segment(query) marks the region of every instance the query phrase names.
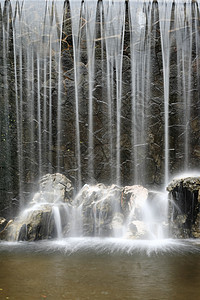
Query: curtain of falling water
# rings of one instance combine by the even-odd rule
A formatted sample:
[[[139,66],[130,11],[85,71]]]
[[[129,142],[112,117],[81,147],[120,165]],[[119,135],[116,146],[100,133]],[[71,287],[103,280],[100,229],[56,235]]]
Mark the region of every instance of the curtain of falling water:
[[[121,166],[120,154],[121,122],[121,112],[122,90],[122,73],[123,53],[124,41],[125,19],[125,4],[122,2],[113,2],[109,1],[103,4],[104,24],[104,36],[106,47],[107,78],[107,91],[108,99],[107,97],[108,107],[109,130],[110,152],[110,164],[112,169],[115,169],[115,175],[111,169],[112,179],[114,183],[120,184],[121,180],[121,174],[120,170]],[[115,121],[116,139],[114,146],[113,136],[114,132],[113,131],[114,123]],[[114,121],[114,116],[113,112],[115,109],[116,104],[116,120]],[[116,80],[116,89],[115,91],[113,84]],[[115,154],[112,154],[114,150]]]
[[[20,79],[18,79],[18,69],[17,71],[18,58],[19,56],[19,68],[22,69],[22,51],[17,48],[17,32],[16,28],[19,28],[19,32],[21,33],[20,19],[21,15],[21,8],[22,10],[20,3],[16,3],[16,10],[18,10],[19,15],[19,19],[15,18],[13,18],[13,33],[14,63],[15,85],[15,99],[16,111],[17,133],[17,143],[18,161],[19,183],[19,189],[20,205],[23,206],[24,202],[23,192],[24,188],[23,184],[24,180],[23,175],[23,161],[22,157],[23,153],[22,132],[22,117],[23,119],[22,112],[22,87],[18,88],[19,85],[22,84],[22,71],[23,70],[19,71],[20,75]]]
[[[198,135],[198,114],[193,112],[198,105],[199,89],[199,54],[200,50],[199,27],[199,7],[196,2],[184,1],[175,1],[173,5],[171,1],[146,2],[129,0],[125,6],[125,1],[92,1],[70,0],[70,21],[72,29],[73,62],[74,84],[75,97],[71,102],[75,104],[74,120],[70,128],[75,127],[76,143],[70,148],[72,160],[70,174],[75,177],[77,186],[81,187],[82,183],[96,179],[121,184],[124,176],[130,184],[137,183],[141,184],[167,182],[170,175],[170,170],[182,170],[182,164],[187,168],[198,159],[198,139],[195,139],[195,131]],[[3,76],[0,80],[1,84],[1,148],[4,155],[2,164],[7,175],[14,169],[18,183],[21,199],[25,186],[23,182],[32,183],[36,181],[38,176],[44,173],[58,171],[63,166],[61,160],[62,154],[67,157],[65,148],[68,132],[63,132],[63,115],[67,114],[63,104],[66,98],[64,94],[62,64],[62,47],[64,1],[0,1],[1,7],[1,38],[2,70]],[[129,176],[121,172],[129,159],[132,166]],[[103,99],[94,95],[97,85],[102,83]],[[153,176],[145,170],[152,167],[157,176]],[[96,77],[101,65],[102,74],[99,82]],[[123,107],[131,111],[124,117]],[[177,77],[174,81],[172,76],[175,69],[177,70]],[[17,149],[12,149],[16,143],[12,142],[12,138],[17,141]],[[128,158],[122,156],[125,149],[128,153]],[[131,73],[125,63],[130,63]],[[153,140],[150,145],[149,138],[151,133]],[[177,64],[172,71],[172,62]],[[13,166],[13,161],[17,161],[18,166]],[[71,151],[73,147],[77,148],[75,152]],[[157,74],[152,74],[157,67]],[[100,141],[96,148],[98,137]],[[126,134],[127,141],[123,142]],[[96,54],[100,50],[100,57]],[[68,32],[63,33],[68,37]],[[103,116],[99,117],[99,111]],[[190,119],[195,115],[194,120]],[[70,137],[74,134],[70,132]]]
[[[85,1],[84,6],[84,14],[86,17],[87,22],[86,25],[87,48],[88,64],[88,73],[89,89],[88,94],[89,92],[89,98],[88,121],[88,132],[89,130],[88,137],[88,175],[89,179],[93,181],[94,177],[94,135],[93,130],[94,132],[93,123],[93,93],[94,81],[95,59],[95,45],[96,23],[96,6],[93,2],[89,1]]]
[[[43,53],[44,61],[43,59],[42,64],[43,74],[42,79],[44,83],[43,96],[43,106],[41,107],[42,109],[43,114],[42,118],[43,130],[42,128],[43,134],[43,142],[44,144],[43,149],[44,153],[48,153],[48,149],[47,146],[48,145],[47,138],[48,129],[47,116],[47,99],[48,101],[47,94],[47,83],[46,85],[47,80],[48,68],[47,63],[47,59],[45,59],[49,56],[50,58],[50,54],[49,53],[50,49],[48,49],[48,45],[43,47]],[[46,41],[46,37],[48,36],[48,32],[50,27],[50,21],[48,17],[48,13],[46,12],[45,14],[43,30],[42,35],[45,43]],[[45,11],[48,9],[48,6],[46,4]]]
[[[61,77],[61,40],[62,26],[63,2],[51,3],[41,1],[35,2],[12,1],[11,11],[12,15],[13,39],[13,57],[15,84],[15,97],[17,132],[18,164],[19,182],[19,191],[22,207],[23,205],[23,192],[25,189],[22,182],[35,181],[35,175],[39,177],[48,170],[47,165],[49,165],[49,170],[52,170],[53,161],[52,154],[52,117],[53,113],[52,106],[52,84],[58,87],[56,105],[57,122],[56,126],[58,131],[56,153],[57,151],[57,168],[59,169],[60,138],[61,124],[61,86],[62,82]],[[49,90],[49,101],[47,104],[47,90]],[[34,9],[37,3],[37,10]],[[9,41],[8,37],[5,41]]]
[[[165,0],[163,2],[159,2],[159,7],[160,29],[161,41],[162,53],[163,69],[164,101],[164,155],[165,159],[164,164],[164,169],[165,176],[164,174],[165,182],[164,181],[165,186],[167,186],[169,179],[169,85],[170,63],[170,31],[172,7],[172,2],[169,2]]]
[[[121,161],[120,157],[121,151],[121,113],[122,91],[122,73],[123,51],[124,44],[125,14],[125,5],[120,5],[117,9],[116,14],[121,16],[120,20],[118,20],[118,25],[115,32],[114,33],[115,37],[117,34],[118,36],[116,40],[115,51],[114,57],[115,57],[116,79],[116,102],[117,116],[116,120],[117,124],[116,148],[116,182],[119,186],[121,182]]]
[[[197,95],[198,99],[200,99],[200,62],[199,58],[200,48],[200,34],[198,18],[199,18],[199,10],[198,10],[200,7],[200,1],[198,1],[198,8],[197,5],[193,5],[193,9],[195,18],[194,28],[195,36],[195,48],[196,48],[194,61],[195,65],[194,71],[195,70],[196,71],[197,83],[196,87]]]
[[[0,7],[1,9],[0,15],[2,20],[4,17],[4,22],[0,32],[2,44],[2,59],[0,64],[3,69],[3,76],[0,76],[1,77],[0,84],[0,93],[2,97],[0,101],[0,106],[1,114],[3,115],[0,124],[0,134],[1,132],[0,141],[0,150],[2,153],[5,146],[6,151],[3,162],[0,163],[1,171],[5,167],[5,172],[1,176],[5,176],[5,182],[8,189],[12,189],[13,185],[11,182],[9,177],[12,152],[12,148],[9,141],[10,125],[10,120],[12,123],[12,117],[9,113],[10,102],[9,91],[9,87],[8,83],[11,78],[9,69],[10,65],[9,59],[10,57],[9,48],[9,44],[8,42],[11,37],[10,11],[9,4],[5,5],[3,12],[3,7]],[[0,189],[1,191],[4,187],[0,185]],[[2,75],[2,71],[1,74]]]
[[[62,66],[61,59],[62,51],[61,53],[62,39],[62,34],[63,18],[62,16],[64,8],[62,6],[60,13],[58,9],[55,5],[55,19],[58,33],[58,40],[56,52],[57,70],[58,74],[57,83],[58,87],[57,106],[57,155],[57,171],[60,172],[61,168],[61,138],[62,140],[61,133],[62,128],[61,115],[62,93]]]
[[[113,54],[112,54],[114,50],[112,46],[113,46],[112,39],[114,38],[113,36],[113,32],[109,32],[109,29],[112,30],[112,26],[114,26],[114,22],[113,21],[108,23],[104,22],[103,27],[102,33],[104,33],[105,44],[106,50],[106,64],[107,92],[108,114],[108,133],[110,158],[109,163],[111,171],[110,172],[111,176],[111,180],[114,182],[115,181],[114,162],[114,130],[113,126],[114,120],[114,80],[113,76],[114,76],[113,70],[114,66],[114,59]],[[105,20],[113,20],[113,16],[111,19],[112,13],[112,9],[108,7],[103,7],[103,12]],[[103,48],[102,51],[103,53]]]
[[[72,30],[73,49],[74,69],[74,73],[75,95],[75,113],[76,141],[76,152],[75,150],[76,157],[77,179],[77,184],[79,191],[82,185],[81,166],[81,154],[80,141],[81,143],[80,136],[79,114],[79,84],[80,72],[79,68],[80,50],[80,46],[81,24],[82,21],[81,16],[81,0],[79,1],[75,1],[71,0],[70,3],[71,12],[72,20],[71,18]]]
[[[106,2],[103,6],[104,21],[103,28],[106,47],[107,70],[108,106],[109,129],[110,153],[110,162],[112,169],[114,164],[116,171],[112,178],[114,182],[120,183],[120,139],[121,117],[122,78],[123,45],[124,41],[124,30],[125,4],[122,2],[118,2],[114,3],[110,2]],[[78,68],[81,66],[79,62],[80,56],[80,42],[81,34],[84,35],[83,28],[85,29],[86,39],[88,75],[89,84],[88,91],[88,143],[88,180],[92,182],[94,175],[94,145],[93,122],[93,88],[95,63],[94,59],[95,55],[95,28],[96,6],[97,5],[95,1],[85,1],[81,5],[76,0],[75,2],[71,1],[71,14],[73,17],[75,10],[78,16],[78,7],[79,9],[81,18],[87,23],[83,25],[79,19],[72,18],[72,27],[74,50],[75,80],[75,88],[78,89],[78,81],[80,69]],[[79,104],[81,95],[75,90],[76,99],[76,115],[77,157],[78,168],[80,169],[80,155],[81,157],[80,147]],[[116,98],[117,115],[116,118],[116,126],[115,157],[115,164],[113,160],[113,146],[114,148],[112,128],[113,121],[114,98]],[[115,79],[116,81],[116,92],[113,94],[112,86]]]
[[[148,101],[150,98],[150,84],[151,76],[150,78],[151,52],[151,3],[147,4],[146,3],[130,1],[129,13],[130,31],[131,66],[132,74],[131,82],[132,92],[132,120],[131,129],[132,137],[131,135],[132,153],[132,176],[134,184],[144,182],[143,177],[145,173],[145,161],[147,141],[146,140],[147,124],[145,123],[148,116]]]
[[[184,114],[179,118],[183,118],[183,125],[185,130],[184,133],[184,147],[183,151],[184,163],[184,168],[186,172],[188,167],[189,162],[190,146],[190,124],[189,126],[190,119],[192,87],[191,77],[192,59],[192,51],[193,33],[192,35],[193,28],[192,19],[191,21],[192,6],[189,0],[185,5],[180,7],[177,5],[175,9],[175,18],[176,40],[177,59],[178,79],[178,89],[181,93],[181,95],[183,100],[183,104]],[[195,32],[194,39],[196,35],[197,36]]]

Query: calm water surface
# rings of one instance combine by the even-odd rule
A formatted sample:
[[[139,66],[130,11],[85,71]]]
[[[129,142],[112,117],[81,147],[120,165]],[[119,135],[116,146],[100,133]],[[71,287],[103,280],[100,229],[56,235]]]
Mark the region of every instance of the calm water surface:
[[[200,299],[200,248],[197,242],[172,242],[166,243],[160,245],[154,244],[149,241],[139,243],[109,240],[75,239],[70,240],[33,243],[0,243],[0,299],[17,299],[21,300],[25,299],[29,300],[36,299],[71,299],[75,300],[90,299],[150,299],[148,300],[163,299]]]

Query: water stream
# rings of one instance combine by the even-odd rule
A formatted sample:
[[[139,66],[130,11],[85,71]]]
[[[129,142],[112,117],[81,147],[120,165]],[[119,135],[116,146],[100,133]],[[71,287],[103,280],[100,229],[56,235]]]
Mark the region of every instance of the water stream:
[[[6,241],[0,241],[0,299],[93,299],[175,299],[198,299],[200,274],[199,239],[182,240],[170,238],[170,223],[174,223],[175,233],[192,234],[198,232],[199,218],[195,224],[193,217],[199,204],[197,194],[187,194],[191,205],[173,203],[171,207],[165,190],[171,177],[175,174],[197,169],[197,175],[200,162],[200,104],[200,1],[174,1],[160,0],[156,1],[66,0],[24,0],[0,1],[0,215],[9,219],[17,216],[7,229]],[[184,223],[189,206],[189,223],[193,229],[189,232]],[[187,195],[181,186],[180,193]]]
[[[199,157],[198,139],[197,130],[198,126],[199,68],[199,9],[198,2],[180,1],[173,3],[169,1],[148,2],[120,1],[57,1],[53,2],[31,1],[14,1],[8,2],[1,0],[1,36],[2,46],[1,117],[2,123],[1,136],[2,156],[1,154],[2,178],[8,178],[9,185],[4,194],[19,195],[22,207],[36,179],[48,172],[64,172],[74,180],[79,190],[84,183],[106,182],[121,184],[139,184],[157,186],[166,186],[173,173],[190,170],[196,167]],[[14,185],[16,190],[12,191]]]
[[[195,169],[199,163],[199,86],[199,57],[200,53],[199,8],[198,1],[188,2],[154,1],[150,2],[120,1],[6,1],[0,0],[1,76],[0,92],[1,96],[1,154],[0,166],[1,204],[6,213],[15,215],[18,207],[22,212],[25,207],[25,219],[29,221],[29,213],[44,214],[49,224],[48,238],[80,237],[84,236],[146,239],[158,241],[168,237],[168,224],[167,195],[160,192],[150,192],[155,188],[161,190],[166,187],[173,173]],[[64,174],[73,181],[75,188],[73,197],[66,202],[58,190],[53,191],[53,202],[49,190],[39,191],[38,200],[31,195],[36,191],[35,182],[45,174],[57,172]],[[19,217],[18,222],[11,239],[18,240],[21,235],[26,239],[31,227],[23,220],[23,213]],[[132,195],[124,205],[122,186],[129,187],[134,185],[142,189],[141,185],[149,188],[149,195],[145,196],[144,190]],[[100,181],[106,185],[97,185]]]

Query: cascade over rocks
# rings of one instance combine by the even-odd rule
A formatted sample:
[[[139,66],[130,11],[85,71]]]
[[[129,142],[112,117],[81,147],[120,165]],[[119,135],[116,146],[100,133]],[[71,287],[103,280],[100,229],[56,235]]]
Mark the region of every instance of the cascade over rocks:
[[[7,240],[26,240],[31,241],[44,239],[53,238],[57,237],[58,233],[57,231],[55,215],[57,211],[60,216],[64,214],[58,211],[62,211],[64,203],[72,201],[72,197],[74,189],[70,180],[63,175],[58,173],[54,174],[47,174],[40,179],[39,186],[39,192],[35,193],[32,200],[27,208],[24,209],[10,226],[7,228],[6,233],[4,231],[3,239],[6,235]],[[67,219],[65,216],[63,224],[66,226]],[[1,239],[1,232],[0,237]]]
[[[145,220],[145,209],[148,205],[148,200],[159,203],[156,198],[156,202],[151,197],[148,199],[151,194],[147,189],[139,185],[120,187],[116,185],[107,186],[100,183],[92,186],[85,184],[73,200],[72,196],[74,188],[70,180],[60,173],[55,174],[48,174],[42,177],[39,183],[39,191],[34,195],[32,200],[26,209],[20,213],[18,217],[5,229],[1,238],[13,241],[13,240],[32,241],[44,239],[57,238],[76,236],[122,237],[137,239],[138,238],[149,238],[149,225]],[[152,226],[158,226],[155,220],[152,220]]]
[[[138,185],[122,187],[116,185],[106,186],[102,184],[98,184],[94,186],[85,185],[81,190],[76,198],[76,203],[82,204],[82,212],[83,234],[85,236],[113,236],[117,237],[121,236],[127,231],[130,233],[126,236],[133,238],[139,237],[140,228],[138,227],[134,228],[134,231],[130,231],[128,227],[132,227],[132,222],[133,222],[139,219],[142,224],[142,209],[147,198],[148,194],[148,190],[143,187]]]
[[[199,1],[97,1],[77,1],[73,0],[49,1],[24,1],[23,7],[16,1],[2,0],[0,7],[0,117],[1,127],[0,146],[0,215],[12,219],[20,207],[24,207],[35,188],[35,177],[65,169],[79,191],[84,182],[100,182],[110,185],[116,182],[122,186],[136,184],[157,188],[168,181],[169,174],[180,172],[188,167],[192,169],[199,165],[200,157],[200,79],[200,58]],[[58,198],[70,199],[70,195],[65,197],[58,190]],[[36,198],[41,196],[40,191]]]
[[[166,212],[168,208],[165,195],[161,192],[149,191],[141,185],[137,185],[121,187],[116,185],[107,186],[101,183],[94,185],[85,184],[73,199],[74,188],[71,181],[62,174],[57,173],[44,175],[39,182],[39,190],[33,197],[29,204],[19,215],[14,221],[8,221],[2,217],[0,220],[0,239],[12,241],[34,241],[43,239],[60,238],[76,236],[117,237],[136,239],[163,238],[168,230],[168,220],[170,224],[170,236],[177,238],[200,238],[200,177],[187,177],[173,180],[168,186],[167,189],[171,198],[169,205],[168,218]]]
[[[82,205],[82,212],[83,234],[85,236],[92,236],[96,235],[101,236],[111,236],[113,232],[118,225],[116,223],[117,219],[116,214],[120,219],[124,219],[121,211],[120,202],[121,197],[122,189],[116,185],[108,186],[103,185],[105,184],[98,184],[94,186],[85,185],[81,190],[75,200]]]
[[[190,176],[192,177],[187,177],[175,179],[168,185],[167,189],[169,192],[171,200],[169,207],[169,212],[171,216],[172,222],[170,222],[170,227],[171,233],[174,237],[181,238],[200,238],[200,177]]]

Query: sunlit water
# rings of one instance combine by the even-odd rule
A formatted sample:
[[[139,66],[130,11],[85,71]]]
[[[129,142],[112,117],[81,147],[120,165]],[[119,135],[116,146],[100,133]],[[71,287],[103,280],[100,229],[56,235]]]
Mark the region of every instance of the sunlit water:
[[[46,241],[31,243],[22,242],[20,243],[0,243],[0,263],[1,267],[0,278],[0,299],[54,299],[138,299],[199,299],[200,261],[200,250],[199,241],[182,241],[172,240],[150,241],[138,241],[118,239],[71,238],[58,241]]]

